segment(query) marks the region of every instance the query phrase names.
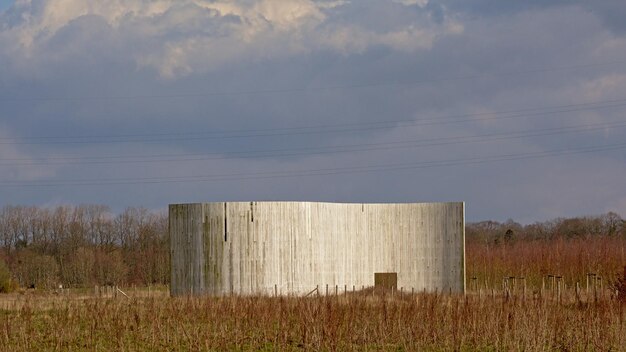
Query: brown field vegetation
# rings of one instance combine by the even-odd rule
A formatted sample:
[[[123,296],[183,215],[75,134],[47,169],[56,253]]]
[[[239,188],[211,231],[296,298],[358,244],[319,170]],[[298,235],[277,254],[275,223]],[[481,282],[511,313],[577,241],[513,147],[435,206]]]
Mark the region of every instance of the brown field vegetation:
[[[49,208],[17,206],[0,207],[0,262],[4,262],[16,283],[23,288],[32,287],[43,289],[57,288],[60,283],[65,287],[92,287],[96,285],[142,285],[169,284],[169,251],[167,214],[139,208],[129,208],[116,216],[104,205],[80,205]],[[586,283],[586,274],[592,273],[606,281],[625,264],[626,224],[618,214],[609,213],[599,216],[552,220],[525,226],[511,221],[503,222],[486,221],[467,225],[467,273],[470,283],[499,287],[504,276],[525,277],[529,285],[539,286],[542,277],[549,275],[562,276],[569,286],[577,281]],[[0,266],[0,279],[3,271]]]
[[[523,226],[511,221],[468,224],[466,244],[467,295],[409,293],[374,292],[370,290],[324,297],[267,297],[169,298],[167,294],[167,243],[163,217],[129,210],[117,218],[87,206],[70,209],[5,208],[0,216],[1,253],[9,265],[2,271],[22,287],[18,292],[0,295],[0,350],[12,351],[31,350],[119,350],[142,351],[165,350],[308,350],[533,351],[555,350],[566,351],[626,351],[626,224],[615,214],[583,218],[563,219]],[[126,284],[123,290],[128,296],[110,290],[94,290],[94,285]],[[132,289],[130,285],[145,285],[159,283],[158,289]],[[50,290],[60,281],[73,289]],[[19,222],[21,212],[31,214],[26,222]],[[43,218],[52,226],[37,226]],[[35,283],[36,289],[25,289],[29,283]]]
[[[512,293],[509,297],[499,290],[495,295],[471,293],[467,295],[399,294],[372,295],[368,292],[326,297],[297,298],[293,297],[158,298],[62,298],[49,301],[43,297],[25,298],[11,308],[0,312],[0,345],[3,350],[126,350],[141,351],[164,350],[389,350],[454,350],[531,351],[554,350],[624,350],[626,345],[626,305],[614,299],[606,291],[595,300],[591,296],[578,300],[573,292],[564,292],[561,301],[547,291],[543,296]]]
[[[516,277],[518,285],[524,280],[529,289],[539,289],[550,285],[552,277],[561,277],[562,285],[573,288],[577,283],[583,288],[594,285],[594,279],[596,285],[604,287],[613,283],[626,264],[626,240],[621,237],[585,237],[567,238],[559,237],[554,239],[522,240],[513,243],[496,245],[468,240],[466,247],[467,277],[468,288],[489,287],[501,288],[504,278]]]

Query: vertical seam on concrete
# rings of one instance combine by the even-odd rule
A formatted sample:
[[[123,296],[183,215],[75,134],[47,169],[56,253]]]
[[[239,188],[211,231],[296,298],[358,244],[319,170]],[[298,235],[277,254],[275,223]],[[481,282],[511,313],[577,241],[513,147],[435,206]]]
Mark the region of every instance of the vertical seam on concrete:
[[[462,273],[461,271],[463,286],[462,290],[465,295],[466,291],[466,261],[465,228],[465,202],[462,202],[461,226],[462,228],[462,242],[461,240],[462,246]]]
[[[198,249],[209,250],[220,258],[220,266],[206,271],[213,275],[211,290],[204,291],[208,282],[200,283],[199,293],[227,294],[231,292],[243,294],[273,291],[275,283],[281,285],[281,290],[296,294],[305,289],[309,290],[320,285],[371,285],[373,272],[398,272],[398,285],[410,290],[415,285],[430,289],[430,285],[441,290],[453,289],[466,293],[465,203],[418,203],[382,205],[345,205],[330,203],[291,202],[287,203],[273,202],[263,203],[259,210],[254,202],[211,203],[211,208],[202,208],[202,217],[195,219],[195,213],[189,209],[179,213],[175,206],[170,206],[170,258],[173,264],[172,286],[179,286],[182,278],[175,274],[191,268],[184,268],[184,254],[172,251],[177,248],[188,248],[194,244],[177,243],[177,238],[185,239],[187,227],[178,227],[179,221],[189,226],[196,222],[208,221],[207,214],[214,214],[216,242],[214,247],[209,243],[197,242]],[[258,269],[250,263],[250,257],[256,257],[255,250],[249,248],[258,229],[250,224],[253,210],[256,214],[263,247],[259,245],[259,264],[264,264]],[[265,258],[265,242],[269,239],[269,252],[285,250],[287,256],[276,255]],[[449,247],[451,235],[462,242]],[[434,252],[439,246],[449,248],[438,256]],[[244,273],[254,273],[249,284],[244,279]],[[196,260],[207,259],[210,253],[201,253]],[[223,220],[222,241],[219,235],[219,225]],[[260,215],[269,212],[270,216],[267,222]],[[276,266],[275,271],[265,267],[265,263]],[[394,244],[384,243],[388,235]],[[383,265],[374,266],[377,257]],[[428,272],[435,269],[441,261],[439,271]],[[231,229],[235,237],[227,238]],[[228,217],[229,210],[233,212],[233,218]],[[309,240],[305,242],[303,235],[308,235]],[[311,273],[312,280],[307,278],[307,272]],[[317,232],[313,232],[314,218]],[[389,260],[397,256],[398,262]],[[172,292],[185,291],[172,288]],[[280,240],[289,238],[286,244]],[[452,283],[455,273],[457,282]],[[287,275],[279,274],[283,269]],[[410,272],[410,278],[403,277]],[[405,241],[409,247],[402,246]],[[429,242],[437,240],[438,244]]]
[[[168,209],[168,242],[169,248],[170,270],[170,292],[174,292],[173,290],[178,286],[174,278],[176,272],[172,268],[176,265],[172,265],[174,258],[173,252],[174,248],[172,245],[172,224],[171,226],[172,218],[172,210],[173,206],[169,204]]]
[[[224,242],[227,242],[228,238],[227,223],[227,204],[228,203],[224,202]]]

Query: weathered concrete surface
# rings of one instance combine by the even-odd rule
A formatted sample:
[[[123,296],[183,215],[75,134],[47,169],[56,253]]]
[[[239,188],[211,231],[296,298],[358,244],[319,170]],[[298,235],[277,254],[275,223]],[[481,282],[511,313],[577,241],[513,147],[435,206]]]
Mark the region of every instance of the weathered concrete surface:
[[[374,273],[397,273],[397,284],[407,292],[412,290],[465,292],[464,215],[464,203],[355,204],[298,202],[222,202],[214,203],[169,205],[169,217],[171,252],[171,295],[198,294],[224,295],[229,294],[274,294],[275,288],[279,294],[305,294],[319,286],[320,294],[324,294],[327,284],[333,293],[337,284],[342,292],[347,284],[348,289],[374,286]]]

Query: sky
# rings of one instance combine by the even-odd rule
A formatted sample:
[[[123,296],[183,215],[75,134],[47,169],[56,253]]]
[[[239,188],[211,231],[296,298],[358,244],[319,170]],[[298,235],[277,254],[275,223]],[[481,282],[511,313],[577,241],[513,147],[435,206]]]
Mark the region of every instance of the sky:
[[[626,216],[626,1],[604,1],[396,0],[108,0],[0,0],[0,205],[106,204],[116,213],[131,205],[163,210],[169,203],[281,200],[351,202],[406,202],[465,201],[468,221],[515,219],[525,224],[554,218],[602,214],[611,211]]]

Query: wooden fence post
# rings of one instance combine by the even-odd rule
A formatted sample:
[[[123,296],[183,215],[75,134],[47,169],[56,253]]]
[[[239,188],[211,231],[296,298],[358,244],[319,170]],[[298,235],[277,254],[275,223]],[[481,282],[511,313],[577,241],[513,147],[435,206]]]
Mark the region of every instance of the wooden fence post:
[[[561,298],[561,288],[562,284],[561,277],[558,277],[557,284],[557,294],[558,302],[560,305],[562,301]]]

